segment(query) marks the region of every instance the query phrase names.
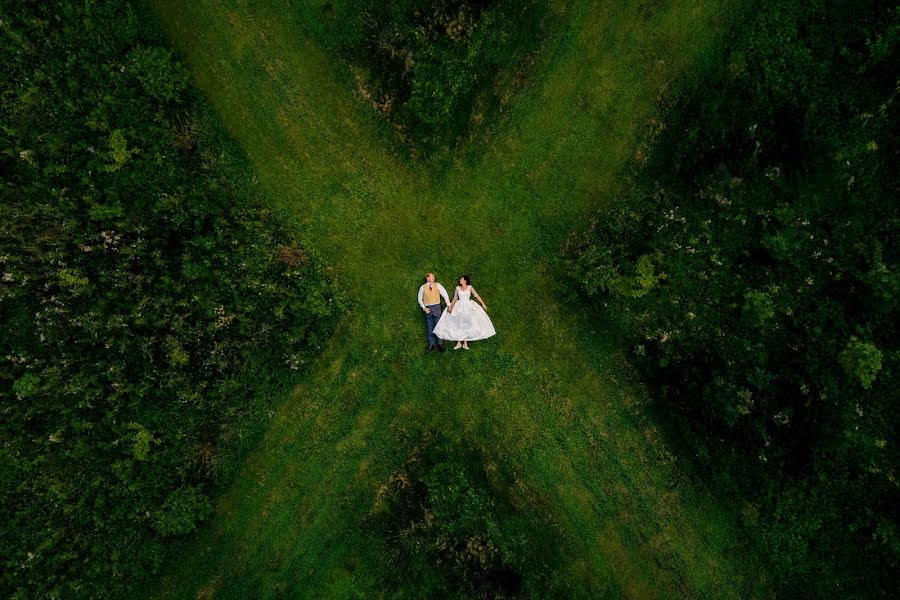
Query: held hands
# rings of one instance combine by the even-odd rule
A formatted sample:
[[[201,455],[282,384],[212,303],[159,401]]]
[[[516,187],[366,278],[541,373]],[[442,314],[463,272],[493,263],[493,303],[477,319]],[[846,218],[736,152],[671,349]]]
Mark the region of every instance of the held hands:
[[[422,310],[424,310],[425,314],[430,314],[431,312],[432,311],[428,308],[426,307]]]

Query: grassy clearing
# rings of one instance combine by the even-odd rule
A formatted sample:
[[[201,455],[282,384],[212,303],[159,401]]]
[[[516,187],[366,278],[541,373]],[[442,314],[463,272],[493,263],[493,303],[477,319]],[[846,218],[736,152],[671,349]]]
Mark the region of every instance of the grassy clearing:
[[[376,594],[369,566],[378,550],[360,528],[380,486],[405,458],[423,430],[438,430],[451,439],[473,439],[487,458],[514,472],[516,485],[506,492],[524,509],[535,511],[559,530],[568,569],[559,575],[588,597],[746,597],[763,585],[731,512],[688,483],[647,413],[648,397],[617,350],[615,333],[562,299],[553,273],[560,242],[583,216],[609,199],[663,88],[699,61],[712,57],[731,5],[696,1],[647,4],[647,9],[615,2],[557,4],[568,11],[567,23],[489,146],[432,168],[408,163],[391,152],[345,74],[276,9],[254,3],[209,1],[186,4],[155,3],[156,10],[206,95],[247,154],[272,201],[291,207],[304,221],[312,243],[326,253],[357,304],[330,344],[271,420],[271,426],[206,525],[167,568],[157,595],[243,597],[349,597]],[[448,288],[464,270],[487,301],[499,336],[464,353],[425,356],[423,323],[413,297],[424,270],[434,270]]]

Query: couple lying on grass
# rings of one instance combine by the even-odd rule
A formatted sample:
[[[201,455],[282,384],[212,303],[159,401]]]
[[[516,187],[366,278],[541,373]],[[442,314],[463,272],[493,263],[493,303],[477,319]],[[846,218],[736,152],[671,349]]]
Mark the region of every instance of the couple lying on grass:
[[[425,314],[428,344],[426,352],[430,352],[436,348],[444,352],[443,340],[458,341],[454,349],[469,349],[468,342],[485,339],[492,336],[496,333],[491,321],[486,313],[487,306],[471,285],[469,275],[462,275],[451,302],[445,289],[440,283],[436,283],[434,273],[428,272],[425,277],[425,282],[418,290],[418,302]],[[441,298],[447,306],[446,311],[441,310]],[[481,306],[471,299],[475,297]]]

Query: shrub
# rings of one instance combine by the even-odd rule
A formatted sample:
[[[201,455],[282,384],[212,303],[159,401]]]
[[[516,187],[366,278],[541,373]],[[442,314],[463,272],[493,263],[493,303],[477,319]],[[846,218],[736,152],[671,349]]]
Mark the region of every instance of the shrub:
[[[306,24],[316,33],[323,44],[346,61],[355,77],[362,93],[387,120],[415,153],[433,154],[440,148],[454,145],[468,134],[472,123],[482,124],[501,108],[511,90],[509,72],[524,73],[521,68],[547,35],[552,24],[546,4],[532,0],[454,0],[449,2],[430,0],[405,0],[387,3],[370,0],[340,0],[329,5],[327,14],[311,14],[303,7]]]
[[[416,589],[426,596],[473,598],[559,597],[565,593],[552,576],[560,542],[540,517],[512,504],[503,491],[509,478],[497,471],[489,478],[483,466],[484,457],[467,442],[453,442],[441,436],[425,433],[407,460],[380,489],[374,508],[364,527],[375,533],[382,548],[382,562],[378,567],[385,589],[395,591],[414,580]]]
[[[133,49],[128,55],[128,68],[140,83],[145,93],[160,102],[180,102],[183,95],[188,87],[189,77],[187,72],[180,63],[173,59],[172,50],[158,46],[144,47],[140,46]]]
[[[863,388],[867,389],[871,387],[876,375],[882,369],[882,354],[874,344],[858,340],[855,336],[851,336],[850,340],[839,356],[839,360],[849,376],[858,378]]]

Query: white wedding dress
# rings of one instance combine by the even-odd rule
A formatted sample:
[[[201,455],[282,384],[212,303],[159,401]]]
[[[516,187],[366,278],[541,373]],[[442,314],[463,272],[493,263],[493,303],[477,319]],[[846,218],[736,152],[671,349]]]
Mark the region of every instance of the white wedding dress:
[[[485,339],[494,336],[496,332],[492,323],[484,309],[471,299],[473,290],[470,285],[465,291],[458,286],[456,290],[456,304],[452,312],[444,311],[433,331],[435,336],[443,340],[458,341],[472,341]]]

